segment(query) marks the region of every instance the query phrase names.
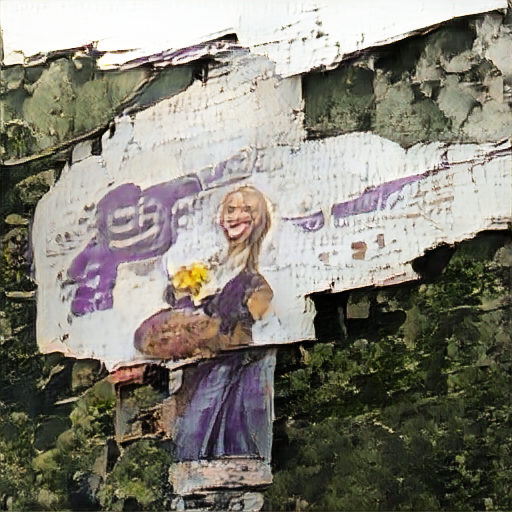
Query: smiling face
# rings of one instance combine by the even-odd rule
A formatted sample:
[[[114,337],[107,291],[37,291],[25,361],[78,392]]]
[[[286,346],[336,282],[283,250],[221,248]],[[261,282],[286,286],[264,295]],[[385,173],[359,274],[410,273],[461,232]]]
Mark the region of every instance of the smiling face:
[[[246,260],[245,265],[250,269],[256,272],[259,253],[262,241],[269,229],[271,223],[270,214],[266,200],[262,193],[252,186],[244,186],[227,194],[221,204],[220,211],[220,224],[229,243],[229,258],[240,257],[245,253]]]
[[[224,202],[221,218],[221,225],[229,242],[237,244],[245,242],[250,236],[253,229],[253,210],[249,201],[241,192],[237,191],[229,195]]]

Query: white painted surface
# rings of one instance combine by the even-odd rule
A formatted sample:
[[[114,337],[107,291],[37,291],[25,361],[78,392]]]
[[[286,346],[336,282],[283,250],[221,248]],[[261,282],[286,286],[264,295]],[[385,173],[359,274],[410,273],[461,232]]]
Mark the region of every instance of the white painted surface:
[[[437,143],[415,146],[406,151],[393,142],[368,133],[358,133],[317,141],[304,141],[299,78],[281,79],[275,75],[273,63],[263,58],[246,54],[231,58],[230,73],[213,73],[205,85],[196,83],[182,93],[133,116],[117,118],[114,137],[104,134],[102,156],[85,156],[81,147],[80,155],[38,205],[35,216],[33,234],[38,292],[37,338],[42,352],[60,351],[75,357],[93,357],[103,360],[108,368],[141,360],[133,345],[133,333],[142,321],[165,306],[162,296],[167,283],[166,267],[206,260],[225,248],[226,242],[217,222],[218,205],[232,184],[202,192],[198,201],[183,199],[180,206],[188,204],[190,214],[181,220],[177,243],[164,256],[120,265],[115,286],[113,308],[76,317],[69,313],[73,289],[66,285],[66,273],[72,261],[95,234],[94,206],[106,193],[124,183],[133,183],[144,188],[195,172],[204,181],[215,165],[238,155],[244,156],[232,171],[263,192],[273,208],[273,225],[263,244],[259,269],[274,290],[273,313],[252,329],[255,344],[282,343],[314,338],[314,308],[307,294],[324,290],[338,291],[373,285],[385,285],[417,278],[409,262],[442,242],[450,243],[471,237],[480,230],[503,228],[511,216],[510,144],[448,145]],[[429,171],[434,171],[393,194],[385,208],[348,217],[338,226],[332,216],[332,205],[355,199],[369,188]],[[309,233],[289,220],[320,211],[324,214],[325,226]],[[364,259],[353,259],[357,251],[351,244],[367,244]]]
[[[176,494],[182,496],[219,488],[240,488],[267,485],[272,484],[272,477],[270,463],[251,458],[227,458],[209,461],[205,460],[180,462],[171,466],[170,473],[170,481]],[[256,510],[251,508],[245,510]]]
[[[360,0],[356,2],[347,0],[313,2],[287,1],[193,1],[169,2],[157,0],[92,0],[85,2],[73,0],[3,0],[0,4],[4,49],[4,62],[8,64],[23,63],[23,58],[42,53],[81,46],[95,42],[99,51],[132,50],[126,53],[106,55],[99,63],[105,67],[114,66],[135,58],[160,52],[164,50],[185,48],[228,33],[236,33],[241,44],[250,48],[253,53],[266,56],[276,63],[276,72],[283,76],[289,76],[322,66],[330,67],[338,63],[345,54],[402,38],[410,32],[461,16],[507,8],[507,0]]]

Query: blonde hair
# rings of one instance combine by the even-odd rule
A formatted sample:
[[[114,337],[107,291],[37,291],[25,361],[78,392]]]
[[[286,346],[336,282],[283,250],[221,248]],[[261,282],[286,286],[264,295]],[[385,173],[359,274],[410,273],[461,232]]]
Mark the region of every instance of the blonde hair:
[[[221,203],[219,211],[221,227],[229,199],[235,194],[240,193],[243,197],[245,203],[253,206],[250,211],[252,219],[252,230],[248,238],[240,244],[234,244],[228,239],[230,243],[228,251],[228,259],[237,267],[242,266],[251,271],[257,271],[259,254],[263,240],[270,228],[271,224],[271,218],[269,209],[266,199],[262,193],[254,187],[246,185],[231,191],[226,195]]]

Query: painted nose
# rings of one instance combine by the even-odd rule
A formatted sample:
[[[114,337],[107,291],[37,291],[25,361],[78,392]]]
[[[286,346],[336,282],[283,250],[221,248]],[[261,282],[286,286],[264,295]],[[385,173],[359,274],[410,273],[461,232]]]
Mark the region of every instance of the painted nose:
[[[234,213],[228,214],[227,219],[230,224],[237,222],[238,218],[238,216],[237,214],[233,212]]]
[[[242,217],[242,213],[243,213],[241,208],[236,208],[232,213],[228,214],[228,221],[232,223],[236,223],[241,221]]]

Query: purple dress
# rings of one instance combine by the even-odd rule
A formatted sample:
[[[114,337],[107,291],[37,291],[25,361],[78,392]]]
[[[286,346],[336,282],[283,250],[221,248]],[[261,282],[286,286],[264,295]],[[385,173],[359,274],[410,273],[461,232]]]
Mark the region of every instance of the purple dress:
[[[184,369],[183,382],[178,394],[184,406],[175,424],[176,457],[178,461],[220,458],[224,456],[242,456],[255,457],[269,461],[272,435],[273,379],[275,364],[275,349],[256,349],[252,348],[220,355],[211,360],[204,361]],[[255,321],[247,307],[247,301],[255,290],[262,286],[269,286],[260,274],[244,270],[228,283],[220,293],[205,300],[201,306],[209,316],[219,317],[221,321],[220,328],[222,334],[231,334],[237,325],[249,333]]]

